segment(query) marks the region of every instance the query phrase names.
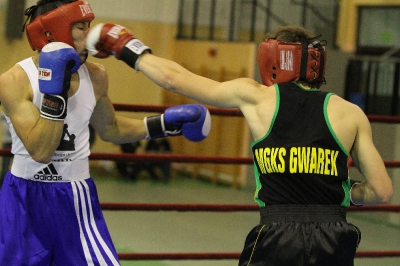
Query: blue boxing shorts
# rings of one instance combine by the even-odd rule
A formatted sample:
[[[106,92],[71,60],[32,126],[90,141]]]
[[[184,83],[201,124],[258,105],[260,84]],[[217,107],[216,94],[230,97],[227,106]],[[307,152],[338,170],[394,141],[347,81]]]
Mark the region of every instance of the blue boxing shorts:
[[[42,266],[55,265],[60,266],[83,265],[119,265],[116,251],[113,244],[101,210],[95,185],[92,178],[78,181],[66,182],[42,182],[16,177],[9,171],[5,177],[0,194],[0,265],[14,266],[29,265]]]

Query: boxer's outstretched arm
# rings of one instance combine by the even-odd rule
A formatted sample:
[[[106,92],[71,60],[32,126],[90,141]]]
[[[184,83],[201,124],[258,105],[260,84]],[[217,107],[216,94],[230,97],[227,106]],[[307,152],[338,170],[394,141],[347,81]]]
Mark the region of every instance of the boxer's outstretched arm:
[[[258,93],[262,86],[251,79],[243,78],[221,83],[192,73],[175,62],[152,55],[150,49],[140,41],[134,37],[130,31],[121,25],[113,24],[99,24],[92,28],[87,37],[87,41],[86,45],[89,52],[94,56],[100,58],[104,58],[113,55],[119,60],[123,61],[136,70],[140,71],[158,85],[172,92],[178,93],[201,102],[218,107],[235,108],[241,108],[248,103],[255,104],[259,101]]]

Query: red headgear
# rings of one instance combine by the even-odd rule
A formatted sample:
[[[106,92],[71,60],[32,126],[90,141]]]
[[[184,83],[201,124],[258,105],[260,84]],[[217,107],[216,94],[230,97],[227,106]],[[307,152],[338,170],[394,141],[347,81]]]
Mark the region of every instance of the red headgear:
[[[294,81],[303,81],[317,84],[316,87],[320,87],[325,80],[324,80],[326,64],[326,50],[324,45],[319,41],[311,43],[304,42],[302,43],[287,43],[278,41],[274,39],[268,39],[259,45],[257,59],[263,84],[269,86],[278,83]]]
[[[89,22],[93,20],[95,16],[89,4],[83,1],[78,1],[62,5],[55,9],[44,14],[38,16],[30,23],[26,27],[26,35],[33,50],[40,50],[47,44],[52,41],[63,42],[75,47],[71,35],[71,30],[74,23],[81,22]]]

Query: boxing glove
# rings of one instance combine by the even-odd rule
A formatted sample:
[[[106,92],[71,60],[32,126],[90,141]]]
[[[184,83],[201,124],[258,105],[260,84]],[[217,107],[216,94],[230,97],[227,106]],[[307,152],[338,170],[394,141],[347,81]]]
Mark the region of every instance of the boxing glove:
[[[100,23],[91,29],[86,39],[86,47],[90,54],[98,58],[105,58],[110,55],[114,55],[119,60],[123,61],[133,68],[137,70],[136,63],[140,55],[146,52],[151,52],[150,48],[143,44],[140,40],[136,39],[130,31],[121,25],[107,23],[109,24]]]
[[[201,141],[207,137],[210,131],[211,125],[211,118],[208,109],[199,104],[185,104],[187,105],[182,105],[171,107],[165,110],[164,114],[144,118],[144,121],[147,133],[147,140],[170,136],[182,135],[189,140],[195,142]]]
[[[51,120],[63,120],[66,116],[67,111],[68,92],[70,88],[71,75],[79,69],[81,62],[79,55],[73,47],[67,44],[60,42],[53,42],[44,46],[39,55],[38,66],[38,79],[40,93],[44,93],[41,108],[41,116]]]

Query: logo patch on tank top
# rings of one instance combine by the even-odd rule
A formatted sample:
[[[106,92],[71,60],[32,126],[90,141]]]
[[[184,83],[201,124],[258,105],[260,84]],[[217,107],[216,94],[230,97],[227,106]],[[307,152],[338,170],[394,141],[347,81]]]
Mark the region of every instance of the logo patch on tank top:
[[[40,171],[34,175],[34,179],[42,181],[60,181],[62,180],[62,176],[58,174],[58,173],[53,164],[50,164],[48,165]]]
[[[298,173],[315,174],[335,176],[338,176],[338,171],[336,163],[339,151],[314,147],[292,147],[288,150],[284,147],[266,147],[264,148],[255,149],[254,153],[255,159],[260,169],[263,174],[270,173],[283,173],[288,172],[292,174]]]
[[[56,150],[59,151],[75,151],[75,141],[76,137],[75,134],[71,134],[68,129],[68,124],[64,124],[63,132],[62,135],[59,146],[58,146]]]

